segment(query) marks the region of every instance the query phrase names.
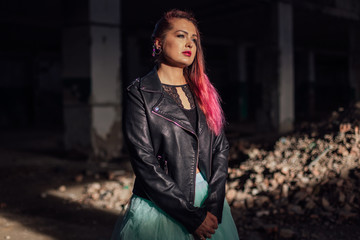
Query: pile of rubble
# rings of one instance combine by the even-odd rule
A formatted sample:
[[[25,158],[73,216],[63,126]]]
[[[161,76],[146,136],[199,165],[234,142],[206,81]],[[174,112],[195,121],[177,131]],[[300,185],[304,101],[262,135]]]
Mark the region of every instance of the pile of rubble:
[[[117,210],[121,212],[125,210],[131,196],[134,180],[134,176],[131,174],[122,172],[121,170],[119,175],[116,171],[109,171],[107,180],[99,181],[87,184],[79,201],[79,202],[83,204],[100,208],[109,209],[113,209]]]
[[[234,143],[230,155],[230,161],[236,161],[237,155],[241,151],[248,155],[248,159],[235,168],[229,168],[229,177],[227,187],[227,200],[235,208],[243,209],[251,212],[258,217],[281,213],[307,217],[313,219],[320,219],[325,218],[329,221],[336,223],[359,217],[360,209],[360,191],[359,187],[360,181],[360,135],[356,118],[352,123],[348,117],[344,123],[344,109],[334,113],[329,120],[313,126],[306,131],[304,129],[299,133],[280,138],[276,143],[273,150],[267,150],[254,146],[245,147],[242,141]],[[355,107],[351,114],[360,112],[360,105]],[[337,125],[338,131],[333,130]]]

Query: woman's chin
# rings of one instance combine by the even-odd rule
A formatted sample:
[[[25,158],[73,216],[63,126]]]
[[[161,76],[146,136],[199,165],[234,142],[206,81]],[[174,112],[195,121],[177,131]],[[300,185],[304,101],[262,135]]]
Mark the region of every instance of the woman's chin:
[[[163,63],[170,66],[174,67],[183,68],[190,66],[193,62],[193,58],[192,60],[190,59],[182,59],[178,60],[170,59],[164,59]]]

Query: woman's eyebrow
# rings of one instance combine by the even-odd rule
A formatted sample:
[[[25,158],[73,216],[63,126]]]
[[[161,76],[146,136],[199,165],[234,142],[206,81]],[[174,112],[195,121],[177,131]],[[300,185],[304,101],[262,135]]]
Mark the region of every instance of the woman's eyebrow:
[[[175,32],[180,32],[178,31],[185,33],[187,35],[189,35],[188,32],[187,32],[183,30],[178,30]],[[192,37],[197,37],[197,34],[193,34]]]

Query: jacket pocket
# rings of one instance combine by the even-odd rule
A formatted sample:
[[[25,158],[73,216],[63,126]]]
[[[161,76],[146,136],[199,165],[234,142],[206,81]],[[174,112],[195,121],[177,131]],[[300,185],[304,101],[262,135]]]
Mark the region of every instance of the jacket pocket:
[[[164,159],[163,156],[159,155],[158,154],[157,158],[161,168],[165,171],[166,175],[168,175],[168,165],[167,160]]]

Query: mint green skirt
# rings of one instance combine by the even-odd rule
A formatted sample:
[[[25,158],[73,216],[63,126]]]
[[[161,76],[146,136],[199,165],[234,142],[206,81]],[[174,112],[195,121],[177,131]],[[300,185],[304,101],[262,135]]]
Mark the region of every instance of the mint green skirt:
[[[131,199],[130,204],[123,218],[118,220],[112,235],[112,240],[167,240],[171,239],[176,240],[194,240],[193,235],[188,232],[185,227],[167,214],[150,201],[135,195],[133,195]],[[235,240],[239,239],[237,229],[232,217],[229,206],[226,200],[224,200],[224,204],[222,221],[215,233],[212,235],[211,240]],[[204,179],[201,173],[196,174],[196,183],[195,206],[200,207],[207,197],[208,191],[208,184]]]

